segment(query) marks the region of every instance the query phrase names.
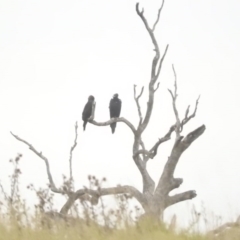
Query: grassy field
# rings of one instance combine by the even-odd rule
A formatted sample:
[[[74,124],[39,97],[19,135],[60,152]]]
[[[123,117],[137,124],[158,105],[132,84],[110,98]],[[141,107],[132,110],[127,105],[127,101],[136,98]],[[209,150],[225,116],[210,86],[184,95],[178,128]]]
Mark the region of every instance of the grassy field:
[[[92,225],[88,226],[84,224],[78,224],[71,226],[67,226],[63,224],[57,224],[51,228],[43,227],[39,227],[34,229],[29,227],[9,226],[7,227],[3,225],[0,226],[0,240],[42,240],[42,239],[47,240],[63,240],[69,239],[73,240],[77,239],[96,240],[124,240],[122,239],[131,240],[158,240],[162,239],[167,240],[205,240],[209,239],[226,240],[240,240],[240,231],[237,229],[233,229],[226,232],[218,236],[206,235],[190,234],[186,232],[176,234],[161,227],[154,227],[150,225],[141,226],[135,227],[128,227],[120,230],[114,229],[109,230],[104,228]]]
[[[240,240],[240,219],[234,224],[228,224],[228,228],[225,227],[218,235],[206,233],[202,235],[193,231],[193,225],[198,229],[199,219],[200,214],[195,211],[195,218],[187,230],[181,230],[173,223],[168,226],[164,224],[158,225],[150,220],[138,221],[138,208],[135,209],[135,214],[132,214],[134,210],[129,207],[130,196],[115,196],[117,205],[115,209],[107,210],[103,203],[94,206],[88,203],[79,202],[73,206],[71,213],[67,216],[62,216],[54,211],[54,205],[53,194],[49,188],[43,189],[37,189],[31,184],[27,187],[37,195],[38,203],[33,208],[29,208],[26,203],[26,200],[22,198],[19,189],[19,179],[21,172],[19,165],[20,155],[14,159],[9,161],[13,167],[13,172],[10,178],[10,193],[8,194],[3,185],[0,182],[0,240],[68,240],[86,240],[156,240],[212,240]],[[63,178],[64,182],[66,182],[66,178]]]

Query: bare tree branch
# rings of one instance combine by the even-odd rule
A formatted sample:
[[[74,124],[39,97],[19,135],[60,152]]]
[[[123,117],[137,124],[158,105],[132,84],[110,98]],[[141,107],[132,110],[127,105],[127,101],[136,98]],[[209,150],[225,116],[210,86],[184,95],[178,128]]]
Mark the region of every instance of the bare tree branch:
[[[184,138],[183,139],[180,146],[182,148],[182,152],[186,150],[195,140],[203,134],[206,129],[206,127],[207,126],[203,125],[199,127],[198,128],[191,132]]]
[[[69,168],[70,173],[70,177],[71,185],[73,180],[72,167],[72,154],[74,150],[77,145],[78,131],[77,133],[78,127],[78,122],[76,122],[75,127],[75,138],[74,143],[70,150],[69,166],[70,170]]]
[[[44,160],[46,167],[48,177],[50,185],[50,189],[54,192],[57,193],[66,194],[66,192],[61,190],[57,188],[56,187],[52,177],[49,164],[48,159],[44,156],[43,156],[42,152],[38,152],[33,146],[26,141],[22,139],[16,135],[11,132],[10,132],[14,138],[15,137],[18,141],[20,141],[24,143],[28,146],[31,151],[32,151],[43,160]]]
[[[172,103],[175,116],[176,120],[176,126],[175,130],[176,134],[176,142],[180,137],[180,132],[181,124],[178,112],[176,105],[176,100],[178,95],[177,94],[177,77],[174,67],[174,65],[172,65],[172,67],[174,74],[175,79],[174,84],[174,93],[170,90],[168,89],[169,93],[170,92],[172,99]]]
[[[142,176],[143,182],[143,193],[148,193],[152,194],[154,190],[155,186],[155,182],[153,181],[146,168],[146,162],[142,160],[141,159],[138,153],[135,157],[135,153],[139,150],[136,151],[135,149],[138,149],[138,145],[140,145],[135,141],[133,148],[133,157],[134,161],[138,168]]]
[[[140,145],[142,148],[142,150],[148,152],[145,147],[145,145],[143,141],[142,140],[141,138],[140,140]],[[148,156],[144,154],[143,155],[143,160],[145,163],[148,159]],[[148,153],[147,152],[147,154],[148,154]]]
[[[188,200],[196,197],[197,196],[196,191],[192,190],[188,191],[174,195],[175,196],[169,196],[167,203],[167,207],[173,205],[182,201]]]
[[[206,128],[205,125],[203,125],[191,132],[184,138],[185,137],[180,137],[178,141],[176,141],[173,147],[170,157],[169,157],[167,162],[164,167],[164,169],[160,178],[157,186],[155,191],[155,195],[158,197],[163,193],[167,194],[172,190],[174,189],[176,184],[176,179],[173,178],[173,176],[175,169],[180,157],[185,150],[199,137],[203,134]]]
[[[101,188],[97,190],[87,189],[88,188],[78,190],[73,194],[69,198],[61,210],[60,213],[66,215],[69,210],[73,204],[78,198],[82,198],[85,194],[92,196],[91,198],[87,197],[84,198],[88,200],[94,205],[96,205],[98,202],[99,197],[108,195],[121,194],[129,194],[133,196],[135,198],[141,203],[144,203],[144,199],[142,194],[135,188],[131,186],[126,185],[124,186],[120,186],[109,188]]]
[[[157,143],[150,149],[150,151],[152,154],[152,159],[157,155],[157,151],[159,146],[160,146],[160,144],[169,140],[170,140],[172,132],[174,131],[176,126],[174,124],[169,130],[167,134],[163,137],[159,139]]]
[[[181,132],[183,130],[183,126],[189,121],[196,116],[197,109],[199,102],[200,96],[199,96],[196,101],[195,106],[194,112],[189,116],[188,117],[190,106],[190,104],[188,107],[185,113],[185,116],[181,123],[181,129],[180,127]]]
[[[161,12],[163,8],[164,2],[164,0],[162,0],[162,4],[158,11],[158,15],[156,20],[153,26],[152,31],[154,32],[156,26],[159,21]]]
[[[152,64],[151,82],[153,82],[153,85],[156,81],[156,75],[155,77],[156,72],[156,68],[158,61],[160,57],[160,52],[159,47],[153,32],[150,28],[146,19],[143,14],[144,14],[144,10],[143,8],[141,12],[139,9],[139,3],[137,3],[136,6],[136,11],[139,16],[142,20],[150,36],[152,41],[155,48],[156,55],[154,56]]]
[[[164,53],[160,61],[157,72],[156,76],[157,80],[159,76],[161,71],[163,62],[167,53],[169,45],[167,43],[167,46],[165,48]]]
[[[131,123],[126,119],[122,117],[120,118],[116,118],[108,120],[110,121],[102,122],[97,122],[94,120],[88,120],[90,123],[96,126],[107,126],[115,122],[122,122],[126,124],[132,131],[135,135],[136,131],[136,130],[132,123]]]
[[[154,93],[158,90],[160,83],[161,82],[158,82],[156,88],[154,89]]]
[[[143,122],[140,127],[141,134],[144,131],[148,124],[150,119],[153,107],[154,99],[154,93],[155,91],[158,87],[154,90],[154,86],[158,78],[162,65],[164,59],[167,52],[168,46],[166,48],[163,57],[160,60],[160,56],[160,50],[153,31],[155,28],[159,20],[161,11],[163,7],[164,2],[164,0],[160,9],[159,8],[159,13],[156,21],[154,25],[153,30],[150,28],[146,19],[144,16],[144,10],[140,11],[139,8],[139,3],[136,4],[136,11],[139,16],[142,20],[150,36],[155,49],[154,50],[156,53],[152,61],[151,79],[149,85],[149,97],[148,102],[147,109]],[[158,63],[160,63],[157,72],[156,70]]]
[[[138,109],[139,119],[140,119],[139,126],[142,122],[142,118],[143,120],[141,109],[139,102],[139,100],[143,93],[144,89],[144,88],[143,86],[140,93],[137,97],[136,94],[136,85],[134,85],[134,99],[136,103]]]
[[[149,122],[152,112],[154,101],[154,93],[159,88],[159,83],[155,89],[155,84],[157,80],[158,76],[156,74],[157,65],[159,64],[159,68],[161,68],[164,57],[167,54],[165,50],[165,54],[161,60],[160,59],[160,50],[153,31],[149,26],[148,22],[144,16],[144,10],[140,11],[139,8],[139,2],[136,5],[136,11],[139,16],[142,20],[148,32],[154,46],[155,55],[152,61],[151,78],[149,84],[149,93],[147,109],[143,122],[141,119],[142,114],[140,117],[140,123],[135,133],[135,138],[133,146],[133,158],[142,176],[143,182],[143,193],[149,195],[149,196],[153,194],[155,186],[155,182],[153,180],[150,176],[146,168],[146,163],[149,158],[149,155],[145,148],[144,144],[141,138],[141,135],[146,128]],[[159,20],[161,10],[159,10],[158,16],[153,28],[154,30]],[[143,152],[143,161],[139,154],[139,153]],[[142,149],[139,149],[141,145]],[[161,8],[162,10],[163,3]],[[136,99],[136,93],[135,96]]]
[[[146,161],[150,159],[148,158],[152,159],[157,155],[157,151],[159,146],[160,146],[160,144],[169,140],[170,140],[172,132],[175,130],[175,125],[173,125],[169,130],[167,134],[163,137],[158,140],[158,141],[149,151],[144,148],[145,149],[141,149],[137,152],[135,154],[133,157],[135,157],[140,154],[146,155],[148,157],[144,160]]]
[[[228,222],[220,226],[215,229],[208,232],[207,234],[211,236],[211,235],[215,235],[215,236],[220,234],[224,234],[227,229],[236,227],[239,228],[240,226],[240,217],[239,215],[235,222]]]

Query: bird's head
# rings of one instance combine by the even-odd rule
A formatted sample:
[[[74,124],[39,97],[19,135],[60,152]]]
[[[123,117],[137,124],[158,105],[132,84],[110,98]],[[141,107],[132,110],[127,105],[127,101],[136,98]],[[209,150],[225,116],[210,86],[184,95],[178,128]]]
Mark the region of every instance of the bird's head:
[[[94,96],[90,95],[88,98],[89,101],[94,101]]]
[[[116,98],[114,99],[118,98],[118,94],[117,93],[113,95],[113,98]]]

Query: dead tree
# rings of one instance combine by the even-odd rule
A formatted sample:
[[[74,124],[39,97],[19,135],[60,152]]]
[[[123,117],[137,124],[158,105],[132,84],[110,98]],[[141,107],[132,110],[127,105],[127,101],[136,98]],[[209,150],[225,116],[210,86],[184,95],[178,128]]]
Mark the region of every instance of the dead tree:
[[[100,197],[107,195],[118,194],[130,194],[141,204],[147,216],[151,216],[158,219],[166,208],[177,203],[196,197],[196,192],[192,190],[169,196],[170,192],[179,187],[183,182],[183,178],[174,178],[174,172],[178,162],[183,152],[199,137],[205,132],[205,125],[202,125],[185,136],[182,136],[181,133],[184,127],[191,119],[195,117],[197,110],[199,98],[196,101],[193,113],[189,115],[190,106],[187,107],[184,118],[180,119],[177,107],[177,76],[174,67],[172,67],[175,79],[174,90],[169,90],[172,100],[172,105],[176,120],[169,129],[166,134],[155,143],[150,149],[146,149],[142,136],[148,125],[151,117],[154,104],[154,96],[159,86],[159,82],[157,83],[168,48],[168,44],[161,56],[160,51],[154,32],[154,31],[160,19],[161,12],[164,5],[164,0],[158,12],[156,20],[152,28],[150,27],[144,15],[144,10],[139,10],[139,3],[136,4],[136,11],[143,23],[149,35],[154,46],[155,54],[152,61],[151,76],[148,86],[148,100],[146,113],[143,115],[139,101],[144,91],[144,87],[142,87],[140,94],[136,94],[136,87],[134,84],[134,98],[138,110],[139,120],[138,126],[135,127],[130,121],[122,117],[103,122],[98,122],[94,120],[94,107],[92,115],[89,119],[90,123],[96,126],[107,126],[115,122],[122,122],[130,128],[134,136],[132,152],[132,157],[142,177],[143,188],[142,192],[131,186],[120,186],[109,188],[102,188],[98,190],[94,190],[85,188],[74,191],[70,188],[66,189],[57,188],[52,177],[48,159],[42,153],[38,151],[29,143],[16,135],[12,134],[15,138],[29,146],[29,148],[45,162],[48,178],[52,192],[63,194],[68,196],[68,200],[61,209],[60,213],[66,215],[71,207],[77,199],[83,199],[89,201],[93,204],[97,204]],[[166,163],[163,171],[157,183],[154,182],[147,170],[147,162],[157,156],[158,149],[161,144],[171,139],[171,135],[175,132],[175,140],[169,157]],[[76,146],[77,142],[77,122],[75,127],[76,133],[76,138],[70,152],[70,179],[72,179],[72,172],[71,168],[72,156],[72,152]]]

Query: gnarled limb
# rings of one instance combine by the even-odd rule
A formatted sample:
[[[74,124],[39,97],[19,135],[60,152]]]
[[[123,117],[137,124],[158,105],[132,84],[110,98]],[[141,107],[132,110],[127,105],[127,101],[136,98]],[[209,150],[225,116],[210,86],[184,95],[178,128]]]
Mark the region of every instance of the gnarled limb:
[[[59,189],[56,187],[51,174],[50,167],[48,160],[42,153],[43,152],[38,152],[31,144],[24,140],[19,137],[11,132],[10,132],[14,138],[15,137],[18,141],[20,141],[24,143],[28,146],[31,151],[32,151],[43,160],[44,160],[46,167],[48,177],[50,186],[50,188],[53,192],[57,193],[66,194],[70,194],[66,192],[60,189]]]
[[[203,125],[199,127],[198,128],[191,132],[184,138],[183,139],[181,143],[182,151],[184,151],[199,137],[203,134],[206,128],[206,127],[207,126]]]
[[[196,129],[187,135],[185,138],[181,137],[178,142],[175,143],[172,150],[170,157],[169,157],[167,162],[165,165],[164,169],[157,186],[155,192],[155,196],[160,196],[162,193],[167,194],[172,190],[175,189],[173,187],[175,183],[173,176],[176,166],[180,157],[185,150],[199,137],[203,134],[206,128],[204,124],[202,126]]]
[[[97,204],[98,202],[98,198],[102,196],[127,193],[131,195],[135,198],[141,203],[143,204],[144,202],[144,198],[142,194],[135,188],[131,186],[125,185],[127,186],[120,186],[109,188],[101,188],[97,190],[88,189],[86,188],[78,190],[75,192],[71,191],[67,191],[56,188],[56,187],[51,174],[50,167],[48,160],[42,153],[37,151],[31,144],[19,137],[11,132],[11,133],[17,140],[22,142],[26,144],[34,153],[42,159],[43,159],[46,165],[47,173],[50,185],[50,188],[53,192],[62,194],[66,194],[68,195],[68,199],[67,201],[60,212],[62,214],[67,214],[68,211],[76,200],[80,198],[85,200],[88,199],[93,204]],[[70,159],[71,161],[72,153],[77,144],[77,128],[78,126],[76,122],[75,129],[76,136],[75,137],[74,144],[71,148],[70,153]]]
[[[136,130],[133,124],[129,121],[126,119],[122,117],[120,118],[114,118],[109,120],[105,122],[98,122],[94,120],[88,120],[89,122],[90,123],[96,126],[107,126],[115,122],[122,122],[126,124],[132,131],[135,135],[136,131]]]
[[[61,210],[60,213],[66,215],[69,210],[75,201],[80,198],[86,200],[90,201],[95,206],[98,202],[99,197],[108,195],[123,194],[129,194],[135,198],[142,204],[144,204],[144,198],[142,194],[135,188],[131,186],[126,185],[124,186],[120,186],[109,188],[101,188],[97,190],[87,189],[88,188],[78,190],[69,197],[69,198]],[[88,196],[90,195],[91,197]]]
[[[185,117],[181,123],[180,119],[176,104],[177,94],[177,75],[173,64],[172,66],[175,80],[174,81],[174,92],[169,90],[172,98],[172,102],[174,113],[176,119],[176,123],[172,128],[174,128],[176,133],[176,137],[175,142],[172,149],[171,154],[165,166],[162,174],[159,180],[158,184],[154,193],[154,196],[156,200],[161,197],[165,195],[165,203],[172,205],[174,201],[180,200],[183,201],[195,196],[192,191],[178,195],[174,197],[170,198],[168,196],[169,192],[178,187],[182,184],[183,180],[179,179],[173,177],[175,169],[181,155],[198,137],[202,135],[205,130],[205,124],[190,133],[184,138],[183,136],[180,136],[181,130],[182,132],[183,127],[191,118],[195,117],[197,109],[198,103],[199,98],[197,99],[195,109],[193,113],[188,117],[189,110],[189,106],[185,113]],[[185,199],[186,197],[190,198]]]
[[[165,207],[168,207],[177,203],[194,198],[197,196],[196,192],[193,190],[189,190],[191,191],[188,191],[181,193],[171,196],[168,197],[167,202],[167,206]]]

